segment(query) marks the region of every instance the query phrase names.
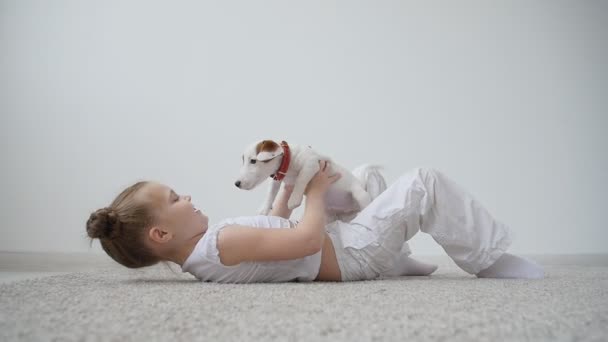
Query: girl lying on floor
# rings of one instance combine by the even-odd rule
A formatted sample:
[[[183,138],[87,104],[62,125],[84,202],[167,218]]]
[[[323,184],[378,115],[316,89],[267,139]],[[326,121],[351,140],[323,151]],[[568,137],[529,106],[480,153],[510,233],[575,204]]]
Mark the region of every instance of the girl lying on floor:
[[[430,275],[437,267],[409,258],[409,250],[404,252],[401,247],[419,231],[430,234],[462,270],[481,278],[515,278],[536,279],[545,277],[543,269],[532,261],[507,253],[512,234],[508,227],[494,219],[482,205],[446,175],[434,169],[418,168],[404,174],[349,222],[336,221],[326,224],[325,196],[330,185],[340,178],[339,174],[329,175],[326,161],[321,161],[319,170],[307,186],[304,215],[299,223],[289,219],[291,211],[286,208],[289,189],[281,196],[269,216],[247,216],[225,219],[209,226],[207,216],[192,205],[190,196],[179,196],[168,186],[154,182],[139,182],[122,191],[110,205],[91,214],[86,225],[88,236],[99,239],[105,252],[116,261],[129,268],[150,266],[162,261],[169,261],[179,264],[184,272],[189,272],[201,281],[232,283],[304,281],[349,281],[374,279],[386,275]]]

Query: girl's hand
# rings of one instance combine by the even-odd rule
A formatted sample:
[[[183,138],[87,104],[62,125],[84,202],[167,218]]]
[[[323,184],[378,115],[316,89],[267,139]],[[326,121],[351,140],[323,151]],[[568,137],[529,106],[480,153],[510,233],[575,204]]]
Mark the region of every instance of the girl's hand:
[[[342,176],[338,173],[334,174],[335,175],[330,175],[327,169],[328,161],[321,160],[323,161],[319,161],[320,169],[310,181],[307,186],[304,193],[308,196],[315,195],[325,195],[331,184],[337,181]]]

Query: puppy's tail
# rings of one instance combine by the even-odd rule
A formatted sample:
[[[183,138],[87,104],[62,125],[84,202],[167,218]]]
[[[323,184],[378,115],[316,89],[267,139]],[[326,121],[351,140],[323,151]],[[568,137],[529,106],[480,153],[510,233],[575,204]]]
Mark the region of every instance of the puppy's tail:
[[[384,168],[379,165],[368,164],[364,164],[359,166],[352,170],[353,175],[360,181],[366,191],[371,195],[372,199],[375,199],[379,195],[387,188],[387,184],[384,175],[379,171]]]

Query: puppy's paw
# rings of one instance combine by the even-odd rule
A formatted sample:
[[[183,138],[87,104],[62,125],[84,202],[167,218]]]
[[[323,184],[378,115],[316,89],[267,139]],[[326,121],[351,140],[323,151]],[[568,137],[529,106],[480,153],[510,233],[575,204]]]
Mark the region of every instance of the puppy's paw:
[[[300,206],[302,201],[302,197],[300,196],[295,196],[291,195],[287,203],[288,209],[292,210]]]
[[[270,206],[264,205],[260,207],[257,212],[259,216],[260,215],[268,215],[270,212],[272,208]]]

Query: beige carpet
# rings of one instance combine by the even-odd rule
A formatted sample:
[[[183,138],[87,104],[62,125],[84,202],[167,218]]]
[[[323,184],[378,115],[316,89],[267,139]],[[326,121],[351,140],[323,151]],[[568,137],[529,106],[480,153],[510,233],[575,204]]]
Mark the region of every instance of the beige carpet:
[[[415,341],[608,341],[608,255],[584,256],[530,256],[545,266],[547,279],[534,281],[516,280],[478,279],[461,271],[447,258],[419,258],[440,263],[440,269],[431,277],[409,277],[350,283],[307,283],[232,285],[202,283],[176,269],[176,275],[162,265],[138,271],[107,266],[94,270],[0,284],[0,341],[92,340],[139,341],[250,341],[265,340],[338,341],[404,340]]]

